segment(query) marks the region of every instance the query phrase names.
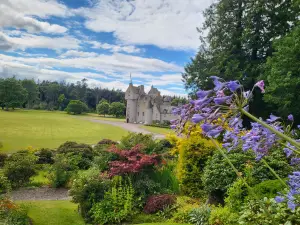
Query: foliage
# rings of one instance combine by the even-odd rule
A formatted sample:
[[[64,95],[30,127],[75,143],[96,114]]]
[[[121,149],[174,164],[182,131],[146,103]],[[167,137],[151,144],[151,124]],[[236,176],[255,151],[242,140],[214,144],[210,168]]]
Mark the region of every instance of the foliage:
[[[58,149],[57,148],[57,153],[67,155],[66,157],[68,157],[68,160],[72,160],[74,165],[78,167],[80,169],[85,169],[89,168],[93,159],[93,150],[91,146],[86,144],[79,144],[75,142],[70,142],[68,141],[61,145],[60,145]]]
[[[270,198],[274,198],[279,195],[277,194],[280,192],[283,190],[284,190],[285,186],[277,179],[278,180],[266,180],[254,186],[253,185],[253,190],[256,195],[259,199],[263,199],[265,197]]]
[[[5,162],[8,157],[8,155],[4,153],[0,153],[0,167],[3,167]]]
[[[8,193],[11,189],[11,185],[10,182],[6,176],[1,172],[0,173],[0,197],[3,193],[4,194]]]
[[[159,211],[163,211],[166,207],[174,205],[176,202],[176,197],[173,195],[165,194],[161,194],[163,195],[158,195],[150,196],[147,200],[143,210],[145,213],[150,214],[156,213]]]
[[[296,27],[293,31],[275,42],[274,45],[275,52],[273,53],[272,57],[269,57],[266,66],[265,76],[266,76],[268,82],[268,86],[266,90],[266,95],[264,95],[264,99],[269,102],[275,105],[279,112],[282,116],[286,116],[292,113],[295,117],[299,119],[300,114],[298,109],[300,108],[299,101],[299,95],[296,94],[300,87],[300,78],[299,80],[300,66],[299,60],[300,54],[300,27]]]
[[[78,163],[81,159],[79,155],[72,155],[72,153],[68,153],[64,154],[56,154],[54,159],[54,163],[51,168],[49,178],[52,187],[58,188],[61,187],[66,187],[71,179],[79,168],[78,167]]]
[[[31,225],[29,217],[27,215],[28,209],[24,206],[23,205],[19,206],[14,203],[10,200],[6,198],[1,198],[0,201],[0,222],[7,225]]]
[[[63,110],[65,107],[64,106],[66,99],[65,95],[64,94],[60,94],[57,101],[59,106],[60,110]]]
[[[204,170],[203,178],[203,182],[206,190],[210,193],[217,193],[219,197],[223,198],[225,193],[230,186],[236,180],[237,176],[228,163],[224,158],[221,153],[215,152],[213,156],[209,159],[206,166]],[[225,153],[239,172],[244,172],[246,167],[249,163],[253,166],[253,170],[252,175],[254,179],[254,184],[258,183],[264,180],[277,179],[262,162],[255,161],[255,157],[252,151],[243,152],[240,150],[232,150],[231,152]],[[282,149],[273,149],[269,156],[265,157],[266,162],[277,172],[279,176],[283,178],[287,176],[290,172],[291,168],[281,150]]]
[[[223,207],[219,206],[220,207],[216,207],[212,208],[209,219],[209,224],[212,225],[235,225],[239,224],[237,222],[239,217],[238,214],[232,211],[227,207]]]
[[[37,156],[38,157],[37,164],[53,164],[54,162],[54,154],[55,154],[54,150],[49,149],[45,148],[41,148],[43,149],[40,149],[34,153],[36,157]]]
[[[25,79],[21,81],[22,86],[26,89],[28,94],[26,100],[27,106],[28,108],[32,108],[36,101],[37,101],[39,93],[38,87],[35,82],[36,81],[32,80]]]
[[[91,222],[91,218],[90,217],[89,212],[92,207],[94,203],[98,202],[104,199],[104,196],[110,187],[110,180],[100,176],[99,177],[100,171],[94,168],[90,168],[90,169],[85,171],[79,172],[73,181],[69,194],[72,198],[73,202],[78,203],[81,215],[88,221]]]
[[[26,89],[22,86],[21,82],[17,80],[13,77],[14,78],[1,79],[0,77],[0,101],[6,109],[7,111],[8,109],[9,108],[13,108],[20,107],[25,101],[28,95]]]
[[[245,225],[262,224],[266,225],[271,224],[300,224],[300,208],[298,208],[294,211],[288,210],[286,203],[276,203],[274,199],[263,198],[265,199],[257,201],[254,200],[246,202],[240,214],[239,220],[239,224]],[[264,210],[263,207],[267,207],[267,214]],[[272,221],[269,215],[271,215]]]
[[[117,145],[118,143],[109,139],[103,139],[97,143],[99,144],[97,145]]]
[[[102,99],[96,107],[97,112],[100,116],[101,114],[105,116],[105,115],[109,113],[110,107],[109,103],[106,101],[108,100]]]
[[[236,212],[240,211],[245,199],[249,193],[248,192],[247,188],[245,186],[245,179],[243,178],[239,178],[241,179],[237,179],[228,189],[226,195],[227,193],[227,197],[225,199],[226,206],[231,210]]]
[[[88,109],[87,105],[79,100],[71,100],[68,105],[66,109],[66,110],[69,114],[73,113],[71,114],[81,114],[88,111]]]
[[[112,115],[116,116],[117,117],[125,116],[125,104],[120,102],[112,102],[110,105],[109,110],[109,114]]]
[[[122,177],[116,176],[114,178],[113,185],[110,191],[106,192],[103,200],[98,203],[94,204],[91,210],[91,216],[95,223],[102,225],[102,224],[106,224],[119,223],[124,220],[131,216],[133,213],[134,189],[133,190],[131,182],[129,178],[123,180]]]
[[[31,177],[36,174],[35,170],[36,166],[35,164],[37,160],[37,157],[27,151],[19,151],[19,152],[11,154],[7,159],[4,166],[3,170],[4,174],[8,179],[11,183],[13,187],[20,187],[28,183]]]
[[[139,213],[134,215],[133,216],[130,221],[133,224],[151,223],[151,224],[157,222],[162,222],[163,220],[159,215],[155,214],[146,214],[142,212]]]
[[[105,171],[109,169],[109,164],[110,162],[118,159],[118,157],[117,155],[113,153],[108,151],[108,149],[112,146],[109,144],[98,144],[93,148],[94,158],[92,164],[93,166],[98,168],[101,172]]]
[[[210,216],[211,210],[212,209],[209,206],[205,205],[202,206],[201,206],[192,210],[189,215],[190,219],[189,220],[190,223],[197,225],[208,225],[208,221]]]
[[[154,140],[152,135],[148,134],[146,134],[130,132],[128,135],[122,137],[120,141],[119,147],[122,149],[129,149],[139,144],[142,148],[142,151],[148,154],[148,153],[152,153],[156,146],[155,140]]]
[[[176,144],[175,150],[178,154],[177,174],[180,185],[181,190],[184,194],[195,197],[200,197],[203,195],[203,191],[202,191],[204,187],[201,179],[203,172],[205,164],[209,156],[213,154],[214,148],[213,144],[209,141],[201,137],[196,133],[190,135],[190,137],[180,139]]]
[[[147,168],[158,164],[159,162],[159,156],[155,154],[149,155],[147,155],[141,152],[141,145],[137,145],[129,150],[122,150],[117,148],[116,146],[112,146],[109,150],[109,152],[111,152],[119,156],[120,159],[118,160],[113,161],[108,164],[110,164],[109,175],[111,176],[127,174],[138,173]]]
[[[177,106],[181,104],[186,104],[188,102],[186,98],[182,97],[183,98],[179,97],[174,97],[171,102],[172,107],[173,106]]]

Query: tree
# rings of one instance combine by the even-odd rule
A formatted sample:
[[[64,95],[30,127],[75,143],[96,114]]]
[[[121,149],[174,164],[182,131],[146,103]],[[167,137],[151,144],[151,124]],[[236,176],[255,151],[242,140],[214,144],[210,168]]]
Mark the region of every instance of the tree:
[[[0,79],[0,101],[4,106],[7,111],[9,107],[13,108],[18,107],[22,105],[26,100],[27,96],[27,92],[25,88],[21,85],[21,82],[17,80],[13,77],[14,78]]]
[[[282,116],[286,116],[291,113],[298,118],[298,123],[300,120],[300,114],[299,110],[300,106],[300,94],[299,96],[300,85],[300,26],[294,29],[294,31],[274,43],[275,52],[272,57],[268,58],[265,70],[265,77],[267,78],[268,84],[264,98],[268,102],[273,104],[277,107],[279,112]]]
[[[105,114],[108,114],[109,112],[110,105],[109,104],[107,101],[108,100],[102,99],[99,103],[96,108],[97,109],[97,113],[100,115],[102,114],[105,118]]]
[[[88,111],[88,109],[87,105],[79,100],[71,100],[68,105],[66,109],[66,110],[69,114],[73,113],[74,114],[80,114]]]
[[[38,98],[39,92],[38,87],[35,82],[36,81],[32,80],[24,79],[26,80],[22,80],[22,86],[26,89],[28,94],[27,97],[26,102],[27,100],[27,108],[32,108],[33,105]]]
[[[62,110],[63,106],[63,104],[66,99],[64,94],[60,94],[57,101],[61,110]]]
[[[109,112],[112,116],[113,115],[117,117],[124,116],[125,114],[125,104],[123,103],[118,102],[115,102],[111,103],[109,110]]]

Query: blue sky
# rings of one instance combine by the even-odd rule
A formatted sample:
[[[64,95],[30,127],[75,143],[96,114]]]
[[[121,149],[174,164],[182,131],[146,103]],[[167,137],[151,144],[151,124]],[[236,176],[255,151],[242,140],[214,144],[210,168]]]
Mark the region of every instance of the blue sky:
[[[51,80],[73,82],[86,78],[91,87],[96,86],[106,88],[116,88],[125,90],[129,82],[129,74],[131,74],[135,85],[145,84],[146,91],[152,84],[161,90],[162,94],[177,95],[185,95],[181,75],[184,65],[189,62],[190,57],[194,56],[200,44],[199,35],[196,30],[203,22],[202,11],[211,4],[211,0],[60,0],[1,0],[0,5],[0,78],[15,75],[20,78],[33,78],[37,80]]]

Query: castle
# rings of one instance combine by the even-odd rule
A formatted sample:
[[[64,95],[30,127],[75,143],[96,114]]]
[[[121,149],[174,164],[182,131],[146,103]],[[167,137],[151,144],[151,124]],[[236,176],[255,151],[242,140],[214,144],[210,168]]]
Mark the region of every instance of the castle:
[[[131,82],[125,93],[125,99],[127,100],[126,117],[126,123],[142,123],[146,124],[159,123],[164,123],[165,121],[169,121],[178,117],[172,114],[172,110],[175,106],[171,106],[172,97],[167,96],[163,98],[157,88],[151,87],[151,90],[146,94],[144,90],[144,85],[137,86],[139,87],[133,86],[132,82]]]

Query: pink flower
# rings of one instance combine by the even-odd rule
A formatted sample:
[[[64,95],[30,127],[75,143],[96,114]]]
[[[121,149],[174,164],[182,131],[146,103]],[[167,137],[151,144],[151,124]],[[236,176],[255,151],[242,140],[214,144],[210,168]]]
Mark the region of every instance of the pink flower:
[[[255,85],[255,86],[259,87],[262,93],[265,93],[264,85],[264,81],[262,80],[258,81]]]

